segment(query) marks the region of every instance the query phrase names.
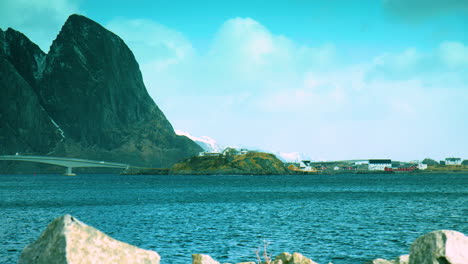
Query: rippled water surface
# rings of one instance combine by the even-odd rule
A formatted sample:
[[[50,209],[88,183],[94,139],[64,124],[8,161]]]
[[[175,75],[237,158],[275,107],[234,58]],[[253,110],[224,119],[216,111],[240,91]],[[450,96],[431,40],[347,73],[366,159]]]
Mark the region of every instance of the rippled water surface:
[[[24,247],[36,239],[50,221],[59,216],[68,213],[118,239],[143,248],[157,251],[162,257],[162,263],[167,264],[191,263],[191,253],[209,254],[220,262],[256,261],[255,252],[265,241],[269,242],[268,250],[274,255],[284,251],[301,253],[319,263],[332,262],[336,264],[360,263],[379,257],[390,259],[407,252],[412,241],[420,235],[436,229],[453,229],[468,234],[468,175],[350,175],[290,176],[132,176],[110,175],[80,175],[73,177],[58,175],[0,175],[0,263],[15,263]]]

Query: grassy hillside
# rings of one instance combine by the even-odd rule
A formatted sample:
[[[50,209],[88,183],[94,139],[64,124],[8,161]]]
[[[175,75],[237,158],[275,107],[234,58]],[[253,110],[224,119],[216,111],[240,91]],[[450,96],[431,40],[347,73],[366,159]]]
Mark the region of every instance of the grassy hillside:
[[[457,172],[468,173],[468,165],[439,165],[435,166],[428,166],[428,169],[421,172],[437,172],[444,173]]]

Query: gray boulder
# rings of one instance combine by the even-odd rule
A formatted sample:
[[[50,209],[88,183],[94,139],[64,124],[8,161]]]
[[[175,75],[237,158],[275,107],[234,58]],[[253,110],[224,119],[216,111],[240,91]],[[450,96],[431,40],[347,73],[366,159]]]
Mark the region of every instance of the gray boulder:
[[[289,263],[291,261],[292,257],[292,255],[291,254],[287,252],[284,252],[276,256],[273,262],[273,264],[280,264]]]
[[[35,242],[27,246],[23,251],[18,262],[20,264],[28,264],[32,263],[37,264],[64,263],[114,263],[148,263],[160,264],[160,257],[157,252],[141,249],[123,242],[113,239],[102,232],[81,222],[72,216],[67,214],[56,219],[49,224],[46,229]]]
[[[272,262],[272,264],[317,264],[317,263],[299,253],[296,252],[291,255],[290,253],[284,252],[275,257],[275,258]]]
[[[211,256],[203,254],[192,254],[192,264],[220,264],[218,261],[214,260]]]
[[[409,264],[468,264],[468,237],[459,232],[450,230],[440,230],[438,231],[434,231],[417,238],[411,247],[409,260]]]
[[[365,263],[368,264],[408,264],[409,260],[409,255],[403,255],[394,260],[388,260],[380,258],[378,258],[368,262]]]
[[[388,260],[380,258],[378,258],[371,261],[365,263],[367,264],[396,264],[396,262],[392,260]]]
[[[403,255],[399,257],[395,260],[395,262],[397,264],[409,264],[409,255]]]
[[[317,263],[306,257],[299,253],[296,252],[292,254],[292,261],[288,264],[317,264]]]

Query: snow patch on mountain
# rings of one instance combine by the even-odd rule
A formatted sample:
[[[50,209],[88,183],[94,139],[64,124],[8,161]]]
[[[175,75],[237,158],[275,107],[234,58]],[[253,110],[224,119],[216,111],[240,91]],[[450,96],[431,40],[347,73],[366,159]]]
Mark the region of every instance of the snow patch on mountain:
[[[223,146],[219,145],[217,141],[207,136],[196,137],[187,132],[179,130],[174,130],[177,135],[185,136],[187,137],[196,143],[203,148],[204,151],[209,152],[213,152],[220,153],[224,150]]]
[[[270,151],[270,153],[274,154],[276,157],[284,162],[291,163],[298,163],[302,161],[303,160],[315,160],[308,155],[303,153],[297,152],[286,152]]]
[[[277,151],[276,156],[286,162],[299,162],[304,159],[304,155],[300,153],[296,152],[278,152]]]

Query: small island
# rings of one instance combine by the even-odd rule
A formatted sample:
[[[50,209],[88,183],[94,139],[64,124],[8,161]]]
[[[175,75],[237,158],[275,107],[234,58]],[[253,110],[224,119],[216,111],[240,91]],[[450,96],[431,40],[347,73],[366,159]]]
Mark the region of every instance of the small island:
[[[243,151],[239,151],[233,148],[228,148],[221,153],[206,154],[186,159],[174,165],[169,172],[172,174],[188,174],[195,175],[199,174],[204,175],[228,175],[232,174],[239,175],[280,175],[289,174],[282,161],[272,154],[261,152]]]
[[[286,168],[284,163],[273,154],[261,152],[244,150],[244,149],[239,150],[234,148],[227,148],[221,153],[202,152],[197,156],[185,159],[174,165],[170,168],[163,169],[159,168],[146,168],[130,167],[121,174],[142,175],[159,175],[163,174],[182,175],[285,175],[292,172]]]

